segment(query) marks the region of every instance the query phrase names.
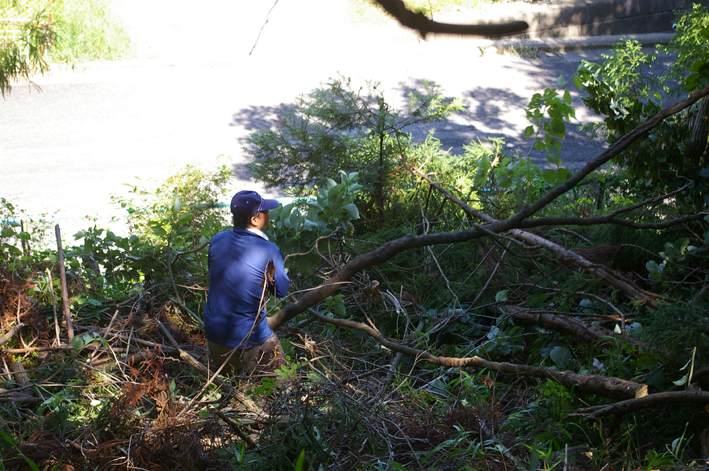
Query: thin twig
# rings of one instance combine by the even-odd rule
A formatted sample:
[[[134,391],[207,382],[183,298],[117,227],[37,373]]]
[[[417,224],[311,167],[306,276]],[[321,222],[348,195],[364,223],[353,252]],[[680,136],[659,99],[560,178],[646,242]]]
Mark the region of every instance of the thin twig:
[[[270,15],[272,11],[275,7],[278,2],[278,0],[275,1],[275,2],[269,11],[267,15],[266,20],[262,26],[257,37],[255,42],[250,52],[249,53],[250,56],[258,43],[259,40],[262,32],[269,20]]]
[[[51,271],[47,267],[46,271],[48,279],[48,282],[50,293],[51,291],[53,313],[55,330],[56,337],[56,341],[57,345],[61,344],[60,335],[56,305],[56,301],[51,274]]]
[[[64,255],[62,247],[60,227],[58,223],[55,227],[55,231],[57,242],[58,262],[60,270],[62,294],[62,296],[64,311],[67,327],[67,333],[69,341],[73,340],[74,333],[69,304],[68,293],[65,264],[64,261]]]

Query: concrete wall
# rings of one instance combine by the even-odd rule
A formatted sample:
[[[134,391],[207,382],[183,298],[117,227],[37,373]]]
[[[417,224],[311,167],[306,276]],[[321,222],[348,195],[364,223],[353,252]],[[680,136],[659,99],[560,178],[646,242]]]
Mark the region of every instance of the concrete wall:
[[[639,34],[671,31],[676,16],[674,12],[692,9],[693,2],[709,7],[709,0],[570,0],[559,4],[526,4],[513,14],[501,15],[489,14],[479,22],[501,22],[517,20],[526,21],[531,26],[525,36],[532,37],[561,37]]]

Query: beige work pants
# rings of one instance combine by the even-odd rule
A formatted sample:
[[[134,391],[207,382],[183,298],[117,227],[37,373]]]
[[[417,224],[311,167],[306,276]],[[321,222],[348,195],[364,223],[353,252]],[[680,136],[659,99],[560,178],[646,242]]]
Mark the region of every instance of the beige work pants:
[[[265,342],[260,345],[254,347],[243,349],[235,349],[231,347],[221,345],[208,341],[209,348],[215,365],[214,368],[215,372],[228,359],[227,365],[222,369],[221,374],[229,376],[245,372],[250,375],[260,375],[273,373],[274,370],[285,364],[285,356],[275,331]]]

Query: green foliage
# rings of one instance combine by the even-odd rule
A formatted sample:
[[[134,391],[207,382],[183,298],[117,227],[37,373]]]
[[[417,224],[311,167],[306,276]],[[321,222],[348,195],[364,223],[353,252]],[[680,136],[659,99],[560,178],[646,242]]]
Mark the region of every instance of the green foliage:
[[[328,178],[314,200],[297,202],[276,208],[270,211],[270,226],[265,231],[286,256],[286,267],[307,277],[312,275],[318,264],[322,262],[321,252],[330,252],[334,250],[332,243],[336,244],[337,239],[352,233],[354,229],[352,221],[359,219],[359,211],[354,202],[362,187],[357,182],[357,172],[347,173],[340,171],[340,183]]]
[[[101,60],[115,60],[127,58],[132,54],[132,47],[130,39],[119,18],[113,10],[113,0],[59,0],[51,4],[51,8],[54,13],[56,30],[58,35],[54,59],[64,62],[71,63]]]
[[[613,144],[637,126],[653,116],[662,109],[662,92],[667,90],[662,81],[648,71],[657,60],[656,55],[643,53],[641,44],[634,40],[627,39],[613,45],[613,55],[603,55],[603,65],[583,61],[574,80],[576,85],[585,92],[584,103],[597,114],[603,116],[608,143]],[[656,183],[668,178],[677,171],[686,174],[695,168],[695,164],[687,162],[682,151],[683,145],[690,136],[688,124],[680,116],[673,116],[649,132],[646,138],[640,139],[615,159],[631,176]]]
[[[3,96],[11,90],[11,81],[24,81],[29,82],[32,75],[48,72],[50,59],[73,64],[77,62],[99,60],[114,60],[128,57],[132,50],[130,40],[119,19],[114,13],[111,0],[5,0],[0,3],[0,39],[0,94]]]
[[[28,240],[30,235],[20,229],[21,224],[16,218],[16,214],[14,205],[3,197],[0,201],[0,231],[0,260],[6,262],[17,261],[22,255],[22,251],[19,246],[21,240]]]
[[[249,166],[255,178],[272,187],[282,187],[300,196],[315,194],[316,186],[326,178],[335,178],[338,171],[359,172],[364,194],[378,201],[380,209],[385,198],[394,162],[411,146],[410,138],[401,131],[410,124],[440,120],[463,108],[459,100],[444,101],[439,87],[429,82],[424,82],[422,91],[409,93],[409,109],[406,114],[393,110],[375,84],[368,83],[366,90],[353,88],[350,79],[341,77],[333,79],[322,87],[296,99],[295,104],[278,118],[276,129],[261,131],[250,135],[244,150],[255,159]]]
[[[47,23],[49,13],[46,6],[36,5],[24,5],[18,1],[11,1],[3,0],[0,4],[0,19],[8,21],[0,22],[0,94],[4,97],[6,93],[11,91],[11,81],[23,81],[30,82],[30,77],[35,74],[42,74],[49,70],[49,65],[46,59],[46,55],[52,48],[56,40],[56,35],[53,29]]]
[[[659,112],[663,106],[663,95],[670,94],[678,95],[706,86],[709,82],[709,66],[706,52],[709,41],[709,10],[696,4],[691,11],[680,14],[677,20],[677,33],[664,51],[676,54],[676,59],[671,68],[669,75],[662,77],[652,73],[651,69],[657,60],[656,54],[645,54],[637,41],[625,39],[613,46],[613,55],[603,55],[603,65],[583,61],[574,80],[578,88],[585,90],[584,103],[595,112],[604,117],[603,130],[609,144],[615,143],[634,128]],[[701,169],[708,163],[701,153],[687,156],[686,147],[692,137],[691,111],[677,114],[665,120],[615,159],[624,168],[631,179],[639,179],[654,188],[660,187],[676,179],[676,174],[694,179],[702,175]],[[701,180],[697,193],[705,191],[706,183]]]
[[[709,317],[700,306],[690,306],[666,304],[662,304],[657,310],[649,312],[644,319],[642,337],[652,344],[662,346],[667,352],[668,357],[674,365],[684,365],[691,354],[688,349],[696,348],[696,361],[700,364],[706,364],[709,360],[709,339],[706,334],[709,329]]]
[[[669,78],[681,81],[686,92],[709,85],[709,74],[707,70],[707,62],[709,43],[709,10],[704,6],[694,4],[692,10],[681,14],[676,21],[676,32],[667,46],[661,47],[666,52],[677,54],[677,59],[672,66]]]
[[[562,183],[570,177],[572,173],[561,166],[561,141],[565,137],[566,129],[565,122],[575,117],[575,112],[571,104],[571,97],[568,90],[564,91],[563,99],[559,97],[556,89],[547,88],[543,94],[535,93],[526,109],[527,118],[532,124],[525,129],[525,137],[535,136],[534,146],[536,150],[545,152],[548,163],[555,166],[556,170],[550,168],[543,171],[542,176],[548,184]],[[564,77],[560,76],[558,82],[560,87],[565,86]]]
[[[159,241],[166,242],[166,236],[170,235],[174,243],[204,243],[229,223],[217,205],[227,194],[227,185],[231,178],[231,172],[226,164],[222,164],[214,171],[203,170],[192,165],[188,165],[156,188],[149,188],[131,185],[130,197],[113,197],[112,201],[129,212],[128,220],[131,233],[139,236],[146,241],[157,243]]]

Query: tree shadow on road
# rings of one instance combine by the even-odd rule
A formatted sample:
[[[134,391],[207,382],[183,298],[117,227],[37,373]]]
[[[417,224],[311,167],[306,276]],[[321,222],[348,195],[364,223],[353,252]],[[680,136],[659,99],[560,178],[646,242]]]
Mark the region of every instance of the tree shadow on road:
[[[462,99],[467,108],[462,112],[453,114],[443,121],[412,124],[401,129],[410,134],[414,142],[424,142],[430,133],[441,142],[441,147],[452,155],[462,155],[465,151],[464,146],[479,141],[484,145],[489,139],[504,138],[506,149],[525,157],[532,148],[533,140],[524,136],[524,128],[529,125],[524,116],[524,109],[531,98],[509,89],[498,88],[474,87],[464,93]],[[295,105],[282,103],[276,106],[250,106],[242,109],[232,115],[230,126],[240,127],[250,134],[278,127],[279,117]],[[562,160],[567,167],[574,169],[599,154],[603,149],[602,143],[590,140],[586,133],[579,129],[581,123],[567,123],[567,136],[563,143],[562,152]],[[423,93],[427,86],[437,86],[434,82],[418,79],[412,79],[399,86],[397,97],[391,105],[396,107],[404,117],[407,113],[406,108],[410,94]],[[245,163],[234,164],[232,170],[239,179],[249,179],[252,175],[246,164],[252,160],[248,156]],[[543,153],[532,151],[529,155],[535,164],[543,166],[547,164]],[[450,102],[455,98],[444,94],[443,99]],[[551,81],[547,77],[539,82]],[[245,138],[241,138],[241,145],[245,144]],[[539,92],[543,91],[541,83]]]

